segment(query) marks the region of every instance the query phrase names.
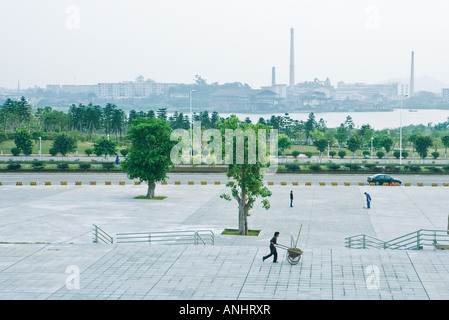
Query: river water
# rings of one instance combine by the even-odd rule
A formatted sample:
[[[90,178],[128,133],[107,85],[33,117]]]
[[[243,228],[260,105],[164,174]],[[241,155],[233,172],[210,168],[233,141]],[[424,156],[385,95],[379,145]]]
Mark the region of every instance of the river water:
[[[429,123],[433,125],[447,121],[449,117],[449,110],[433,109],[414,109],[411,111],[408,109],[394,109],[393,111],[387,112],[340,112],[318,113],[314,113],[317,121],[321,118],[325,121],[328,128],[334,128],[345,122],[347,115],[351,116],[356,127],[360,127],[364,124],[370,124],[371,127],[376,130],[400,128],[401,122],[401,113],[403,126],[423,124],[427,126]],[[270,118],[272,114],[260,114],[232,113],[237,115],[240,120],[244,120],[248,116],[255,124],[261,116],[266,119]],[[289,113],[290,118],[294,120],[304,121],[308,120],[309,112],[304,113]],[[220,114],[221,117],[226,117],[231,114],[226,113]],[[275,116],[284,116],[284,113],[274,113]]]

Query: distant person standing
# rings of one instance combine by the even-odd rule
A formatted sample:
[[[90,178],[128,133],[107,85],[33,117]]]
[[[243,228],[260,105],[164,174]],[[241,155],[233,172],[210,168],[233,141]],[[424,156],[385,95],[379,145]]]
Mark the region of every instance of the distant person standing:
[[[293,207],[293,193],[291,190],[290,195],[290,207]]]
[[[273,255],[274,256],[273,261],[273,263],[277,263],[277,251],[275,246],[277,242],[277,237],[278,237],[280,233],[279,232],[275,232],[273,237],[270,241],[270,247],[269,245],[270,250],[270,254],[267,255],[263,257],[263,261],[265,261],[265,260]]]
[[[367,208],[368,209],[370,209],[370,203],[372,199],[371,199],[370,195],[366,192],[364,192],[365,196],[366,196]]]

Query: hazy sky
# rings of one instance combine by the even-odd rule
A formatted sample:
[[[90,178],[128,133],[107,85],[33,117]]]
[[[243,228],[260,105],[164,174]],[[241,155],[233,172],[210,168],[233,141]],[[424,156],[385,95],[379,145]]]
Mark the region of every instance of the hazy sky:
[[[449,0],[242,0],[159,0],[0,0],[0,87],[16,88],[19,79],[22,88],[52,84],[87,84],[133,80],[139,75],[161,82],[178,82],[191,83],[196,74],[201,75],[208,83],[243,82],[256,88],[271,83],[271,67],[276,66],[277,83],[288,83],[290,28],[295,29],[295,82],[329,78],[334,85],[337,81],[356,82],[379,82],[394,78],[407,78],[410,73],[410,52],[415,50],[415,75],[432,77],[449,84]]]

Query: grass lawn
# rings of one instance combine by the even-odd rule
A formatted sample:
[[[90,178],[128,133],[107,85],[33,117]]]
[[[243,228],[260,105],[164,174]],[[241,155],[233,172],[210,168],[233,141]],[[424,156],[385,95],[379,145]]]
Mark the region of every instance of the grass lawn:
[[[162,200],[168,197],[164,196],[156,196],[153,198],[148,197],[143,195],[135,197],[135,199],[139,199],[154,200]]]
[[[220,234],[225,235],[238,235],[238,229],[224,229],[224,231]],[[261,230],[248,230],[248,236],[258,236]]]

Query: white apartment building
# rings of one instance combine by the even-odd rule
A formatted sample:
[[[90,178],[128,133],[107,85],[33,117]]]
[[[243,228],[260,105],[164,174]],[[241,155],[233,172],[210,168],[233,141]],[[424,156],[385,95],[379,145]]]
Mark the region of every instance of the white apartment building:
[[[60,93],[69,93],[74,94],[91,92],[96,94],[99,99],[115,99],[138,98],[144,98],[154,96],[168,95],[169,89],[178,85],[175,83],[159,83],[152,80],[146,80],[138,79],[135,81],[126,81],[115,83],[99,83],[95,85],[47,85],[45,90]]]
[[[173,83],[158,83],[151,80],[144,81],[126,81],[118,83],[98,83],[98,98],[109,99],[143,98],[158,95],[167,95],[170,88],[177,86],[179,84]]]

